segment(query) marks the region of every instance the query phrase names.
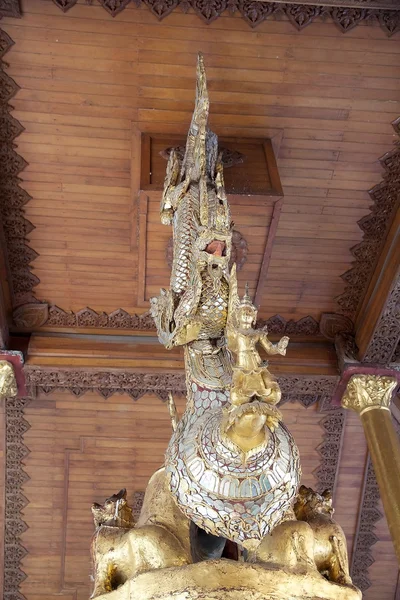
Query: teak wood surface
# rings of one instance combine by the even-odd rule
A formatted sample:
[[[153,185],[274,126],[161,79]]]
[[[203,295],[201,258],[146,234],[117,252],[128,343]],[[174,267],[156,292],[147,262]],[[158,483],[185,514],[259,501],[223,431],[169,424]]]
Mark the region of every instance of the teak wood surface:
[[[366,190],[379,181],[382,170],[377,158],[391,148],[393,136],[390,124],[399,113],[400,54],[397,39],[388,39],[378,26],[360,26],[343,37],[331,23],[315,23],[299,34],[288,21],[267,21],[251,32],[241,18],[223,17],[207,27],[194,15],[176,12],[160,24],[148,10],[128,6],[121,15],[112,20],[100,6],[88,6],[82,1],[64,16],[53,3],[42,0],[24,1],[22,20],[3,19],[3,26],[16,43],[7,55],[8,72],[22,88],[13,100],[14,115],[26,128],[18,139],[18,150],[29,164],[22,174],[24,186],[33,197],[26,207],[26,217],[37,227],[29,235],[29,243],[39,254],[33,270],[40,279],[35,296],[70,311],[88,307],[109,312],[121,307],[130,312],[143,311],[137,300],[139,284],[153,294],[166,274],[165,242],[171,231],[158,221],[155,202],[147,228],[153,266],[144,283],[138,264],[138,196],[140,176],[140,134],[149,132],[181,137],[187,130],[193,105],[195,57],[199,49],[205,54],[211,101],[211,126],[222,137],[273,139],[278,133],[282,138],[277,161],[285,196],[265,278],[261,315],[279,314],[294,319],[338,310],[334,298],[344,290],[340,276],[351,264],[350,248],[362,238],[356,221],[367,213],[371,202]],[[232,207],[237,230],[245,231],[250,250],[246,266],[253,294],[265,243],[265,226],[268,222],[268,207],[247,197]],[[264,223],[263,235],[258,235],[256,225]]]
[[[149,297],[169,282],[165,251],[172,230],[161,225],[158,216],[159,191],[140,192],[142,134],[185,135],[193,107],[196,52],[205,54],[211,102],[211,126],[222,137],[272,139],[284,193],[273,237],[269,237],[275,204],[271,197],[230,197],[235,226],[248,241],[249,253],[239,281],[249,280],[254,295],[262,266],[261,317],[279,313],[287,319],[338,311],[335,299],[344,289],[340,275],[352,265],[351,249],[363,236],[356,222],[368,212],[371,200],[366,190],[381,180],[380,156],[392,148],[393,132],[390,124],[400,113],[400,46],[377,26],[360,25],[344,37],[332,23],[316,22],[300,33],[287,21],[265,21],[253,32],[240,17],[222,17],[207,27],[194,14],[175,12],[162,24],[145,8],[128,7],[114,20],[100,6],[81,1],[65,15],[49,0],[22,0],[22,20],[3,19],[1,25],[16,43],[7,54],[8,73],[22,88],[12,100],[13,114],[26,129],[18,138],[18,151],[29,164],[22,173],[22,185],[33,197],[26,207],[26,216],[36,228],[29,234],[29,244],[39,255],[32,266],[41,283],[35,288],[36,298],[75,312],[88,305],[96,311],[144,312]],[[90,505],[126,486],[130,494],[145,487],[150,474],[160,465],[171,431],[166,407],[150,393],[135,402],[126,395],[115,395],[107,400],[91,391],[78,398],[68,392],[56,391],[33,399],[25,412],[30,428],[23,438],[31,453],[24,461],[29,479],[22,488],[29,503],[22,513],[28,527],[21,540],[28,552],[21,565],[27,576],[20,589],[28,600],[86,600],[89,594],[91,520]],[[154,372],[183,370],[180,351],[167,354],[153,338],[138,345],[129,338],[113,341],[63,336],[31,336],[27,365],[127,368]],[[347,536],[351,556],[358,523],[366,460],[365,438],[356,415],[347,414],[336,491],[336,516]],[[305,484],[313,485],[323,433],[315,404],[307,410],[296,403],[283,406],[285,420],[300,446]],[[364,596],[364,600],[394,600],[398,569],[384,518],[377,523],[369,577],[372,584]],[[270,360],[274,371],[336,375],[337,363],[332,344],[324,342],[308,344],[303,340],[290,346],[286,362]],[[361,347],[367,345],[383,305],[394,262],[384,272],[384,286],[376,285],[377,271],[356,324]],[[0,410],[0,516],[2,511],[4,415]],[[394,251],[394,236],[388,236],[386,255]],[[177,398],[179,410],[183,410],[182,397]]]

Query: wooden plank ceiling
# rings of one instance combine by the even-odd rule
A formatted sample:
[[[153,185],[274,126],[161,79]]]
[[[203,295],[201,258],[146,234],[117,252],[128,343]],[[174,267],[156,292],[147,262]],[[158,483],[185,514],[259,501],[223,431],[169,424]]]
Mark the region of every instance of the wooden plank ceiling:
[[[138,9],[130,5],[114,20],[98,5],[87,6],[83,0],[65,15],[51,1],[27,0],[22,3],[23,19],[2,21],[15,44],[7,56],[8,72],[22,88],[13,100],[14,115],[26,129],[18,139],[18,150],[29,164],[22,174],[24,188],[33,196],[26,208],[26,216],[36,227],[29,235],[31,247],[39,254],[33,268],[41,283],[36,288],[36,298],[75,312],[87,306],[108,312],[120,307],[130,312],[145,310],[138,301],[138,240],[136,216],[139,181],[138,131],[182,135],[187,129],[193,104],[196,53],[200,50],[205,54],[212,106],[211,125],[219,135],[268,138],[282,133],[278,161],[285,197],[267,276],[261,311],[266,317],[276,313],[294,319],[338,310],[334,298],[344,290],[340,275],[351,266],[350,248],[362,238],[356,221],[367,213],[371,202],[366,190],[380,180],[381,168],[376,159],[390,149],[393,137],[390,123],[399,114],[400,50],[397,38],[389,39],[379,27],[360,26],[343,36],[331,23],[315,23],[300,34],[287,21],[266,21],[252,32],[240,17],[224,16],[209,26],[203,26],[195,15],[176,12],[160,24],[146,8]],[[251,248],[243,277],[249,278],[254,292],[271,208],[245,196],[234,207],[234,220]],[[171,232],[157,221],[155,197],[149,216],[147,296],[156,292],[160,284],[168,283],[164,247]],[[261,223],[264,229],[259,237],[256,227]]]
[[[140,133],[182,136],[187,130],[193,105],[196,52],[205,54],[211,101],[211,125],[219,136],[281,140],[276,158],[285,194],[263,294],[261,316],[280,314],[287,319],[338,311],[335,299],[344,289],[340,275],[352,265],[350,249],[363,237],[356,221],[368,213],[371,201],[366,191],[381,179],[380,156],[392,148],[393,132],[390,124],[400,113],[400,46],[396,37],[389,39],[379,27],[360,25],[343,36],[332,23],[316,22],[300,33],[287,21],[266,21],[253,30],[238,16],[223,16],[207,27],[194,14],[175,12],[160,24],[145,6],[139,9],[130,4],[113,20],[101,7],[81,0],[65,15],[49,0],[22,0],[22,20],[2,19],[2,26],[16,43],[7,54],[8,73],[21,88],[12,100],[14,117],[26,128],[18,138],[18,151],[28,164],[20,177],[32,198],[26,206],[26,217],[36,227],[29,235],[29,244],[38,254],[32,269],[41,282],[35,287],[35,298],[74,312],[86,307],[109,313],[121,307],[130,313],[146,311],[147,298],[169,282],[165,250],[172,231],[158,223],[159,192],[146,192],[147,211],[139,213],[144,201],[140,189]],[[79,399],[67,392],[53,392],[33,400],[24,414],[30,427],[23,440],[31,452],[24,462],[30,479],[22,489],[29,502],[23,513],[28,529],[21,540],[28,551],[22,562],[27,578],[20,589],[28,600],[84,600],[89,592],[90,505],[126,485],[130,492],[144,489],[149,476],[160,464],[171,431],[166,409],[151,393],[136,402],[121,394],[107,400],[91,392]],[[343,524],[352,554],[358,522],[366,456],[365,437],[355,414],[346,417],[336,499],[337,520]],[[72,364],[77,346],[100,366],[108,362],[110,353],[123,366],[131,366],[132,352],[153,356],[152,368],[181,369],[178,350],[167,357],[164,352],[115,342],[112,350],[99,347],[97,356],[80,340],[35,337],[31,344],[30,360],[41,367],[48,365],[54,342],[60,364]],[[231,197],[235,227],[246,239],[250,250],[241,277],[249,280],[254,293],[273,210],[272,197]],[[306,410],[297,403],[283,406],[285,420],[300,445],[305,483],[312,485],[321,459],[317,451],[323,435],[315,405]],[[375,528],[379,540],[372,549],[375,562],[369,573],[372,584],[364,596],[365,600],[394,600],[398,569],[384,519]],[[311,351],[319,355],[319,373],[325,374],[328,349]]]

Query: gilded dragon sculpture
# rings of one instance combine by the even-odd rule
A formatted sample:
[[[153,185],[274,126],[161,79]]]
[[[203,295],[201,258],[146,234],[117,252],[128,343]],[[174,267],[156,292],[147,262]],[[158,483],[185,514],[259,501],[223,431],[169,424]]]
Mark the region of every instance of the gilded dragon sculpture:
[[[149,480],[139,520],[134,523],[124,490],[108,499],[104,505],[93,505],[96,527],[92,545],[94,568],[94,589],[92,597],[101,600],[212,600],[294,600],[316,598],[320,600],[357,600],[362,594],[351,584],[344,533],[332,517],[333,511],[329,491],[321,495],[300,485],[301,468],[298,449],[276,406],[282,397],[279,385],[260,355],[261,348],[268,354],[285,355],[289,339],[285,336],[275,345],[269,340],[267,330],[255,328],[257,312],[246,289],[243,299],[239,297],[235,264],[229,272],[233,225],[224,185],[222,155],[218,147],[218,138],[208,127],[209,102],[203,56],[198,56],[196,102],[184,153],[170,148],[161,208],[161,222],[172,227],[174,248],[170,288],[151,300],[151,310],[160,340],[166,347],[183,346],[187,386],[187,405],[179,419],[172,396],[167,399],[173,431],[166,453],[164,466]]]

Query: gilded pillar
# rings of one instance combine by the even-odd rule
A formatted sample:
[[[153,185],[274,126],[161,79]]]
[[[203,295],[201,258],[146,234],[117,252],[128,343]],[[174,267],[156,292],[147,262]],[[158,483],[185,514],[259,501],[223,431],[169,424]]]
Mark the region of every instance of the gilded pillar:
[[[17,386],[16,379],[13,367],[11,363],[4,360],[0,360],[0,398],[13,397],[17,395]]]
[[[342,399],[342,407],[354,410],[360,415],[367,441],[389,528],[397,556],[400,564],[400,443],[392,421],[390,409],[390,404],[393,392],[397,385],[397,379],[385,376],[365,375],[352,375]]]

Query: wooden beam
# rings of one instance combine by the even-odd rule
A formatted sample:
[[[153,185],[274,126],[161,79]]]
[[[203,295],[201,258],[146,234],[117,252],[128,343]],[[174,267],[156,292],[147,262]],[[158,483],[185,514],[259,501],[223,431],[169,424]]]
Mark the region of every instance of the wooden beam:
[[[283,201],[283,197],[277,200],[274,204],[271,222],[269,228],[269,230],[259,274],[254,301],[254,303],[258,309],[261,305],[263,292],[265,286],[275,238],[279,222]]]
[[[393,287],[400,275],[400,206],[396,213],[370,283],[356,320],[355,327],[355,338],[359,351],[359,359],[363,361],[368,354],[368,350],[373,340],[378,328],[379,322],[382,317]],[[394,351],[397,344],[394,340]]]
[[[57,367],[64,368],[71,367],[100,369],[104,368],[152,373],[157,372],[184,373],[183,348],[167,350],[161,345],[155,336],[128,336],[55,334],[57,335],[32,334],[29,344],[25,364],[30,367]],[[270,356],[269,361],[273,372],[277,374],[288,375],[337,376],[337,363],[334,345],[326,341],[319,342],[294,342],[290,344],[286,357]]]

